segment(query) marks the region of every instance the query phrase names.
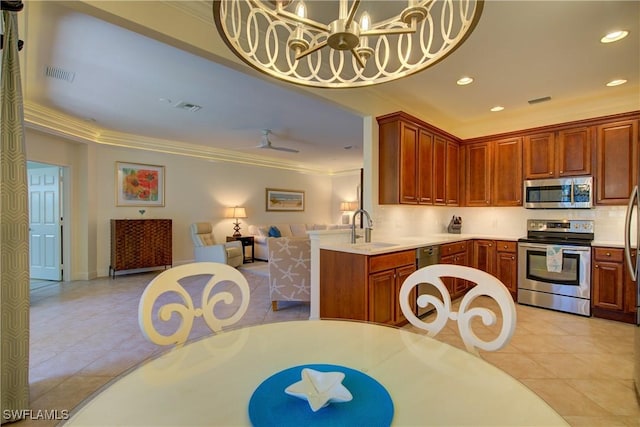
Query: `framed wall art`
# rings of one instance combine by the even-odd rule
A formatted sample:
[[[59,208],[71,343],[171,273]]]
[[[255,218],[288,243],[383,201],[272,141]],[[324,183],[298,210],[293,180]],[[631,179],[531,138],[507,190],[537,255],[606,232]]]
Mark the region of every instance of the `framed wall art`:
[[[165,180],[165,170],[164,166],[122,162],[116,162],[116,206],[164,206]]]
[[[266,211],[304,211],[305,205],[305,195],[304,191],[292,190],[273,189],[267,188],[266,191]]]

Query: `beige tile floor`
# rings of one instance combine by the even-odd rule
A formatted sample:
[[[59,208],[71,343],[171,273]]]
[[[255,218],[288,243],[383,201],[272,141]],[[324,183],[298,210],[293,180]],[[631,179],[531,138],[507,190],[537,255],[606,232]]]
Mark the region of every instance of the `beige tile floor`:
[[[106,383],[147,358],[156,356],[165,350],[149,343],[144,339],[137,326],[137,304],[144,287],[155,273],[142,274],[54,284],[32,289],[31,310],[30,386],[32,410],[72,409]],[[541,396],[573,426],[640,426],[640,409],[633,390],[632,373],[634,326],[598,319],[593,319],[517,305],[518,321],[515,335],[507,347],[497,352],[481,354],[483,358],[517,378]],[[246,272],[251,286],[251,300],[249,309],[242,321],[243,325],[308,318],[308,304],[293,303],[276,312],[271,311],[266,277]],[[438,335],[438,339],[463,348],[455,324],[450,324]],[[12,424],[19,427],[56,425],[55,421],[26,420]],[[209,333],[205,327],[195,328],[190,339]],[[492,334],[480,324],[478,334]]]

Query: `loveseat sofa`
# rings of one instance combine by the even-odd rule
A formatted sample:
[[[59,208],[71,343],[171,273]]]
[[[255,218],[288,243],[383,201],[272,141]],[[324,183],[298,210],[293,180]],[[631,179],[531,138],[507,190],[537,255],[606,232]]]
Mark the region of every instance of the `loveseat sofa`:
[[[254,258],[258,260],[268,261],[269,257],[269,252],[266,240],[270,237],[307,237],[307,231],[333,229],[347,227],[343,225],[328,224],[293,224],[281,223],[279,224],[271,224],[249,225],[248,230],[248,234],[254,236]]]

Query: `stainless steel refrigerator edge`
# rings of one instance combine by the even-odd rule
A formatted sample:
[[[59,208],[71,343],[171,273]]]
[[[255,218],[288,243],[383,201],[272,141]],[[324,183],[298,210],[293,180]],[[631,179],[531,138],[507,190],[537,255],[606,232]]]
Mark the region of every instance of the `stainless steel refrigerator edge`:
[[[640,259],[639,255],[634,265],[631,255],[631,221],[634,209],[636,212],[636,246],[640,241],[640,202],[638,196],[638,186],[635,186],[630,197],[627,209],[625,224],[625,257],[631,277],[635,281],[637,281],[639,268],[638,263]],[[640,285],[636,285],[636,297],[636,313],[637,311],[635,334],[635,346],[634,357],[635,361],[634,378],[635,386],[638,399],[640,402]]]

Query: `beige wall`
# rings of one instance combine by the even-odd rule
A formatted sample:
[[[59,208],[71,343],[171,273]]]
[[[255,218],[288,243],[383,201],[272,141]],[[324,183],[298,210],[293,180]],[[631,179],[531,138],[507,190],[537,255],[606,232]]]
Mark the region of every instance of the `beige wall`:
[[[223,218],[224,207],[238,205],[246,207],[248,218],[241,220],[241,232],[246,232],[250,223],[336,223],[340,217],[338,210],[339,202],[348,194],[354,193],[359,180],[359,172],[332,177],[327,175],[310,175],[286,170],[216,162],[196,158],[89,143],[82,143],[28,129],[26,135],[28,160],[65,166],[69,176],[65,185],[69,207],[65,217],[65,225],[71,229],[70,254],[71,271],[65,279],[78,280],[108,275],[110,237],[109,220],[113,218],[140,218],[139,207],[115,207],[115,162],[120,161],[164,165],[166,169],[165,207],[146,207],[145,218],[171,218],[173,222],[173,260],[175,265],[193,260],[192,246],[188,229],[191,222],[208,221],[213,222],[216,239],[222,243],[233,231],[233,220]],[[273,188],[304,190],[306,204],[304,212],[265,212],[265,191],[266,187]]]

